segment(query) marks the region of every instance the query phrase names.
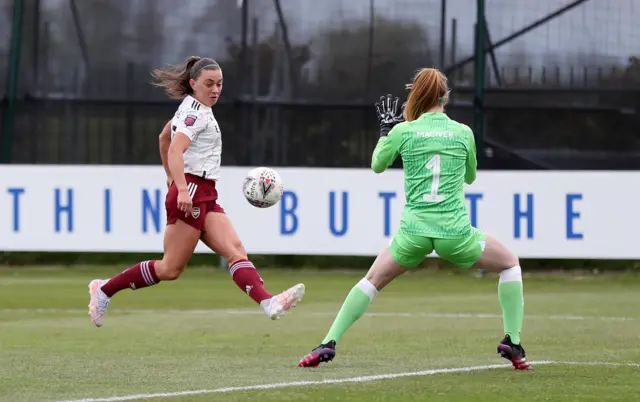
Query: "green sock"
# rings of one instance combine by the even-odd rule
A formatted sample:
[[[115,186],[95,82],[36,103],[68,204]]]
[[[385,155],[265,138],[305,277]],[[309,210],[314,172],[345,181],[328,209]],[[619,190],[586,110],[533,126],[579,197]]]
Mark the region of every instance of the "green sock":
[[[332,340],[338,343],[343,334],[362,316],[377,293],[377,290],[367,279],[363,278],[360,282],[353,287],[346,298],[322,344],[325,344]]]
[[[523,326],[524,310],[523,285],[521,271],[521,267],[517,266],[504,271],[500,275],[500,280],[498,288],[499,299],[503,314],[504,335],[509,335],[514,344],[520,344],[520,334]]]

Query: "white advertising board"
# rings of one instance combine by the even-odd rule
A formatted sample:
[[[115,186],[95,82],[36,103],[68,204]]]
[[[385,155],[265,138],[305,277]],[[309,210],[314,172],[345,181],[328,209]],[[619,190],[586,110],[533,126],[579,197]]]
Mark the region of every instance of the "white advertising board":
[[[166,217],[164,210],[165,178],[162,166],[108,166],[4,165],[0,170],[0,251],[160,252]],[[474,225],[498,238],[522,258],[590,258],[605,259],[640,258],[637,230],[640,219],[640,172],[479,171],[477,182],[465,188],[470,217]],[[241,189],[243,178],[251,167],[224,167],[218,186],[220,197],[219,202],[229,215],[250,254],[289,254],[374,256],[388,243],[399,222],[404,201],[403,174],[401,170],[391,170],[379,175],[365,169],[277,168],[285,184],[285,193],[280,203],[269,209],[254,208],[244,200]],[[196,252],[209,252],[201,243]]]

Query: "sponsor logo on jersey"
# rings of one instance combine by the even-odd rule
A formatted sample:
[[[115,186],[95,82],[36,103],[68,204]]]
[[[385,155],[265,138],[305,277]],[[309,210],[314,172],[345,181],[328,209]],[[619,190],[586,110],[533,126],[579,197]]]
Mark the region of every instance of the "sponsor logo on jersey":
[[[417,132],[416,131],[415,136],[421,138],[440,137],[449,138],[453,137],[453,133],[448,131],[444,131],[446,132]]]
[[[187,115],[184,121],[184,124],[189,127],[194,125],[197,119],[197,116],[189,114],[190,115]]]

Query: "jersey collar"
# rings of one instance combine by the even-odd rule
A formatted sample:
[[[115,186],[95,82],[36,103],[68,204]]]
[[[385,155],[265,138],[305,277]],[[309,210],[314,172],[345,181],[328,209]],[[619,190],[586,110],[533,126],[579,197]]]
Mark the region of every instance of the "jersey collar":
[[[425,112],[418,118],[426,118],[436,116],[441,117],[446,119],[450,119],[449,118],[446,113],[442,112]]]

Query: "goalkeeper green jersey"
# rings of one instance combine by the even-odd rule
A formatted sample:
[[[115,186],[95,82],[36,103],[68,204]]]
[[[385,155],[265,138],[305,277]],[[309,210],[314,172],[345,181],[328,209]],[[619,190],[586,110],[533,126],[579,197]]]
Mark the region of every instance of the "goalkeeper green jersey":
[[[405,203],[400,225],[404,233],[434,238],[460,238],[472,234],[472,228],[466,207],[463,184],[470,184],[475,180],[477,163],[475,142],[471,129],[467,126],[452,120],[445,113],[425,113],[416,120],[397,124],[387,135],[380,138],[373,153],[371,166],[374,172],[381,173],[391,165],[397,156],[401,155],[404,167]]]

